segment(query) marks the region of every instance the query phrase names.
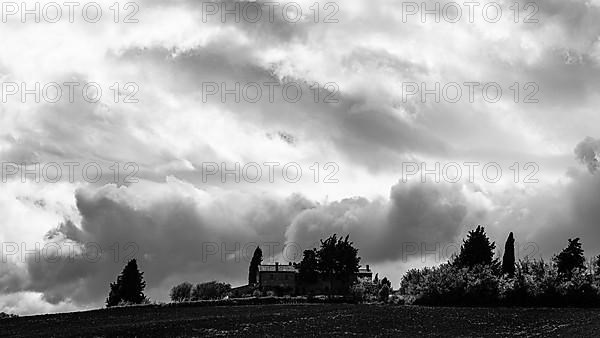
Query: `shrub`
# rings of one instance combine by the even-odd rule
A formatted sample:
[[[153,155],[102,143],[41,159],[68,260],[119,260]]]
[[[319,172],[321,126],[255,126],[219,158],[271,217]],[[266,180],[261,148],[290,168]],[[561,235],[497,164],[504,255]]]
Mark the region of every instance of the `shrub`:
[[[225,297],[227,293],[231,290],[231,286],[232,285],[220,282],[213,281],[209,282],[198,284],[192,289],[191,300],[195,301],[200,300],[206,300],[221,299]]]
[[[565,279],[564,274],[560,274],[555,266],[542,260],[521,260],[516,265],[514,276],[496,274],[494,268],[490,266],[476,266],[470,269],[444,264],[438,267],[415,270],[411,270],[402,278],[400,291],[403,295],[406,302],[413,304],[436,305],[472,305],[541,306],[587,306],[600,305],[600,279],[594,278],[594,275],[580,269],[573,269],[570,274],[571,279]]]
[[[395,305],[403,305],[405,304],[405,300],[402,296],[395,294],[393,294],[389,299],[389,303]]]
[[[148,298],[144,298],[143,300],[139,302],[135,302],[123,300],[122,300],[115,306],[123,307],[130,306],[147,305],[151,304],[151,302]]]
[[[400,291],[405,301],[409,303],[432,305],[480,305],[537,306],[600,306],[600,258],[588,271],[584,265],[585,259],[579,238],[569,239],[569,245],[553,258],[553,265],[542,260],[522,260],[514,265],[514,236],[510,234],[506,244],[502,270],[491,254],[495,244],[490,242],[481,226],[474,231],[471,231],[461,247],[461,252],[447,263],[434,268],[413,269],[407,272],[401,280]]]
[[[498,280],[491,267],[487,266],[477,265],[470,269],[466,268],[462,268],[448,264],[442,264],[441,266],[432,268],[427,268],[420,270],[411,270],[404,276],[401,282],[401,293],[407,296],[407,299],[416,304],[433,305],[490,305],[497,301],[499,288]]]
[[[192,289],[193,287],[191,283],[185,282],[180,284],[173,287],[170,292],[170,297],[171,301],[176,302],[190,301],[191,299]]]
[[[598,291],[598,285],[595,283],[593,275],[578,269],[574,269],[571,273],[571,279],[567,281],[563,281],[560,285],[558,289],[563,299],[563,304],[568,302],[569,305],[586,306],[591,306],[599,303],[600,299]]]
[[[371,301],[375,301],[378,297],[378,292],[379,290],[377,284],[369,280],[358,280],[351,288],[351,293],[354,299],[355,300],[360,302],[367,301],[367,302]]]
[[[0,312],[0,320],[4,319],[13,318],[17,318],[18,316],[18,315],[6,313],[4,312]]]

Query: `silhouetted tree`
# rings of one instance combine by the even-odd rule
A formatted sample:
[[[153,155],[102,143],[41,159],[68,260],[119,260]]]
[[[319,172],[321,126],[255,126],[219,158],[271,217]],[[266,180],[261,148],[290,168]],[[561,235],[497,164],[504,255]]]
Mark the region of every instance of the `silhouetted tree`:
[[[188,301],[191,299],[192,284],[187,282],[185,282],[175,286],[171,289],[170,294],[171,301],[175,302],[179,302]]]
[[[491,265],[495,263],[493,259],[495,243],[491,243],[485,232],[484,227],[480,225],[474,230],[469,231],[466,240],[463,240],[459,255],[454,260],[453,265],[460,267],[466,267],[470,268],[478,264],[485,265]]]
[[[584,253],[582,248],[582,244],[579,242],[579,237],[574,239],[568,239],[568,246],[564,249],[557,255],[553,259],[553,261],[556,265],[558,273],[563,277],[567,279],[571,279],[573,270],[576,269],[582,270],[585,269],[585,260]]]
[[[510,276],[514,276],[515,270],[515,261],[514,244],[515,240],[514,239],[512,231],[508,237],[506,241],[504,251],[502,265],[502,273]]]
[[[391,287],[391,281],[388,280],[387,277],[385,277],[381,280],[380,284],[383,288],[384,285],[387,285],[390,289]]]
[[[374,276],[373,283],[376,285],[380,284],[379,283],[378,273],[376,273],[375,278]]]
[[[340,282],[341,291],[345,293],[349,292],[351,286],[356,280],[356,275],[359,270],[360,257],[358,257],[358,249],[354,247],[352,242],[349,241],[349,234],[344,239],[339,238],[334,234],[325,240],[321,240],[321,246],[317,251],[318,270],[321,275],[333,282]]]
[[[227,293],[231,290],[231,285],[226,283],[211,281],[212,282],[201,283],[196,285],[192,290],[191,299],[195,301],[198,300],[202,300],[221,299],[225,297]]]
[[[117,278],[116,282],[110,284],[110,290],[108,298],[106,300],[107,307],[115,306],[122,302],[133,304],[140,304],[147,300],[143,292],[146,284],[143,278],[143,272],[140,272],[138,268],[136,259],[132,259],[127,264],[121,273]]]
[[[315,248],[311,250],[305,250],[303,253],[303,258],[301,262],[297,266],[299,274],[298,277],[302,282],[309,283],[313,283],[317,282],[319,275],[317,270],[318,266],[317,253]]]
[[[18,316],[19,315],[13,314],[12,314],[4,312],[0,312],[0,320],[4,319],[13,318],[17,318]]]
[[[121,276],[118,276],[117,281],[114,283],[110,282],[110,289],[109,294],[105,302],[107,307],[110,307],[118,305],[120,303],[121,299],[119,292],[119,286],[121,278]]]
[[[387,302],[389,297],[390,291],[390,286],[389,288],[388,284],[383,284],[383,285],[379,291],[378,293],[378,297],[380,301]]]
[[[258,247],[257,247],[254,252],[249,268],[248,282],[250,285],[255,284],[257,283],[257,279],[259,267],[263,259],[262,256],[262,250]]]

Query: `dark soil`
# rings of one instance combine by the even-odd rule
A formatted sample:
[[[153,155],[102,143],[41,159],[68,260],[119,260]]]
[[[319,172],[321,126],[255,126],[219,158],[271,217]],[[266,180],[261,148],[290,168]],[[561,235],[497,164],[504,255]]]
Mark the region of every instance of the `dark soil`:
[[[345,336],[349,335],[412,336],[533,336],[600,337],[600,309],[510,308],[451,308],[407,306],[335,304],[307,304],[293,305],[280,305],[218,306],[211,307],[185,306],[153,306],[107,309],[83,312],[23,317],[0,320],[0,336],[20,336],[45,337],[86,336],[103,337],[132,336],[144,337],[153,336],[235,336],[262,335],[273,336],[326,335]]]

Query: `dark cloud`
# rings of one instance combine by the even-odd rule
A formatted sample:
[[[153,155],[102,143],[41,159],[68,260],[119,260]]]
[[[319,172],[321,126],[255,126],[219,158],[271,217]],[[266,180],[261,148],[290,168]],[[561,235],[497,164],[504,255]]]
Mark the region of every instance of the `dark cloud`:
[[[347,199],[304,211],[295,218],[286,233],[287,240],[305,247],[318,238],[324,238],[334,233],[351,235],[351,239],[358,245],[364,263],[375,263],[399,260],[402,256],[408,242],[420,248],[422,243],[437,243],[441,245],[452,243],[463,230],[468,206],[459,186],[438,186],[430,184],[412,184],[407,186],[401,183],[391,188],[390,199],[370,201],[364,198]]]
[[[582,163],[586,165],[590,173],[595,173],[598,169],[600,165],[599,163],[600,145],[600,140],[591,137],[587,137],[577,145],[574,151],[577,159]]]
[[[258,197],[232,193],[224,193],[219,196],[206,196],[181,182],[165,186],[152,185],[153,192],[148,195],[141,189],[107,186],[94,191],[81,191],[76,195],[78,209],[82,218],[80,227],[76,227],[68,220],[47,234],[45,244],[70,242],[83,249],[80,255],[54,262],[49,259],[28,259],[29,282],[23,285],[24,290],[43,292],[46,300],[55,303],[68,299],[78,303],[96,302],[105,297],[108,283],[114,279],[128,258],[137,257],[150,287],[160,287],[165,280],[184,275],[191,276],[198,282],[209,279],[220,279],[243,282],[249,258],[256,245],[264,242],[283,243],[285,227],[299,211],[314,206],[305,199],[295,195],[282,200],[262,196]],[[283,250],[280,246],[273,255]],[[100,249],[103,256],[97,255]]]
[[[301,250],[317,246],[318,240],[333,233],[349,234],[360,250],[364,263],[374,263],[398,259],[402,254],[403,242],[452,242],[461,231],[468,207],[459,187],[423,185],[406,186],[399,184],[392,188],[390,199],[370,201],[364,198],[347,199],[321,205],[296,195],[283,199],[273,197],[221,192],[207,194],[181,182],[174,181],[163,185],[150,183],[130,188],[110,186],[77,192],[76,200],[82,223],[78,226],[68,220],[48,232],[43,247],[50,247],[49,243],[73,244],[79,254],[55,261],[43,255],[40,261],[28,256],[26,282],[17,287],[17,269],[1,278],[12,286],[9,291],[34,291],[43,293],[44,300],[52,304],[70,301],[76,304],[92,304],[100,302],[106,295],[109,282],[113,280],[128,258],[136,257],[145,275],[149,288],[160,297],[166,297],[169,287],[180,278],[198,282],[209,279],[245,282],[248,261],[256,245],[262,245],[266,256],[288,260],[300,260]],[[289,248],[299,252],[284,251],[286,242]]]

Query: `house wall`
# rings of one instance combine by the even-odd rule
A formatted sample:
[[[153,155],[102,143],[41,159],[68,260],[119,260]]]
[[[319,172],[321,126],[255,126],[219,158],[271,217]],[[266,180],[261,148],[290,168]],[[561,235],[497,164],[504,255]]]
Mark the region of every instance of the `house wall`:
[[[264,291],[279,289],[293,293],[295,293],[296,287],[296,272],[271,271],[264,271],[259,273],[259,281],[261,289]]]

